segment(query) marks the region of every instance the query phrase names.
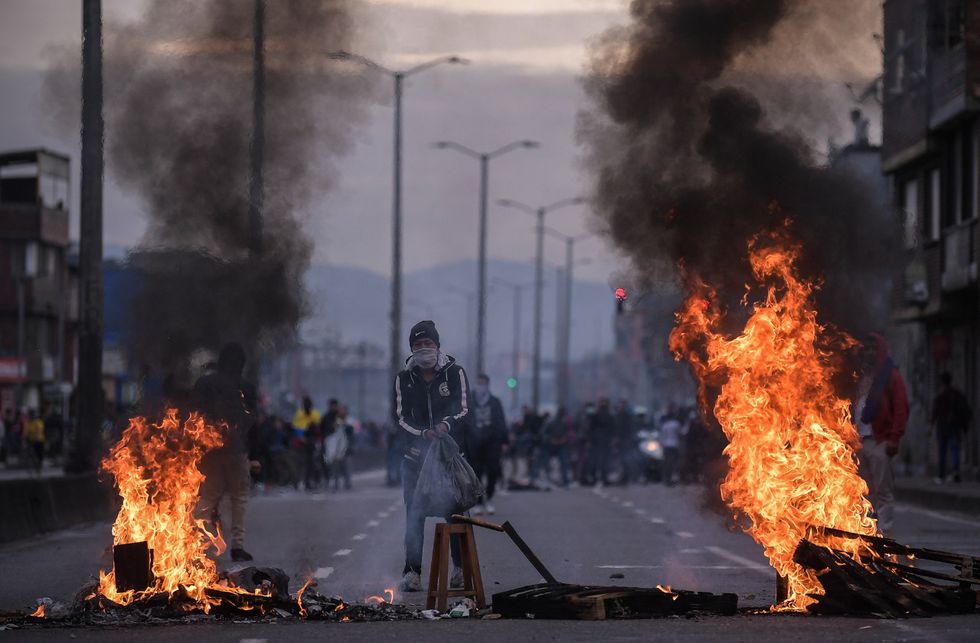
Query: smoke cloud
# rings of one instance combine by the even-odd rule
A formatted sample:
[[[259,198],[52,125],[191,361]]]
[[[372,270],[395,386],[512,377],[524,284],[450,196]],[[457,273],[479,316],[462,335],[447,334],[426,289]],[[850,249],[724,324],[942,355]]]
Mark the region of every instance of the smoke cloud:
[[[754,234],[773,229],[789,216],[794,222],[791,232],[804,244],[803,273],[825,281],[818,300],[821,318],[853,333],[862,333],[886,322],[890,281],[901,253],[897,222],[872,189],[855,176],[827,169],[814,151],[814,139],[840,120],[826,95],[828,85],[870,80],[879,61],[872,39],[877,13],[837,0],[634,0],[630,6],[631,23],[606,33],[595,45],[586,84],[592,107],[581,115],[580,134],[594,178],[595,209],[614,242],[628,254],[641,286],[649,288],[673,280],[678,260],[716,287],[724,299],[737,302],[749,277],[746,244]]]
[[[197,348],[213,348],[232,339],[269,349],[291,338],[306,309],[302,281],[315,242],[303,231],[304,210],[314,196],[330,189],[335,175],[334,164],[349,147],[354,130],[369,96],[361,76],[337,73],[326,56],[328,51],[349,48],[355,29],[355,8],[352,0],[279,0],[265,3],[265,73],[264,200],[259,257],[249,255],[252,232],[249,222],[250,149],[253,142],[253,46],[254,2],[230,0],[154,0],[139,23],[107,27],[105,41],[107,149],[108,169],[115,180],[139,194],[149,207],[146,237],[130,256],[130,264],[140,274],[130,316],[129,341],[133,357],[164,369],[176,368]]]

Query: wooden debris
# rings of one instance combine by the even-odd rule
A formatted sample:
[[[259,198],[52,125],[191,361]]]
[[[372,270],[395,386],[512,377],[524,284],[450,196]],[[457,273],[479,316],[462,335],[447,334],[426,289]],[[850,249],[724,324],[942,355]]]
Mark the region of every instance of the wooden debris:
[[[594,620],[665,617],[675,615],[698,613],[708,613],[728,615],[734,614],[737,609],[737,595],[729,593],[719,595],[707,593],[668,589],[589,586],[545,583],[527,586],[495,594],[493,598],[493,611],[505,617],[516,618],[527,618]]]

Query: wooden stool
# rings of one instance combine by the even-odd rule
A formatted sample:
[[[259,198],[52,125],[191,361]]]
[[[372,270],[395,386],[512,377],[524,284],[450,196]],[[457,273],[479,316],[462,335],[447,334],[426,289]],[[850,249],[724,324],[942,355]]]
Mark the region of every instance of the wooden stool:
[[[486,607],[484,589],[472,526],[468,524],[446,523],[437,523],[432,551],[432,556],[426,608],[446,612],[449,597],[471,597],[479,610]],[[460,535],[460,555],[463,579],[463,589],[449,589],[450,543],[450,535]]]

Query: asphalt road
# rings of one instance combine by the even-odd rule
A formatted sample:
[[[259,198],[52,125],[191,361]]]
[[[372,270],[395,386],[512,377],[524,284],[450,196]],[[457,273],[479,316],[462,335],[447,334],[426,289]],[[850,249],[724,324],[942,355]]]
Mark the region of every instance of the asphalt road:
[[[680,589],[738,593],[741,607],[767,607],[774,591],[774,575],[757,546],[746,535],[728,532],[720,516],[701,509],[700,488],[644,486],[511,493],[497,497],[497,521],[510,520],[559,580],[576,583],[636,586],[667,584]],[[921,641],[976,641],[980,616],[895,620],[744,614],[734,617],[710,617],[608,622],[520,620],[469,620],[378,623],[203,623],[131,628],[28,628],[0,632],[0,641],[82,640],[103,641],[161,641],[189,635],[215,641],[322,639],[351,641],[462,640],[574,641],[667,639],[754,641],[764,640]],[[260,565],[284,568],[293,578],[292,590],[310,573],[318,578],[320,592],[357,600],[397,584],[402,566],[403,511],[399,491],[383,487],[380,472],[356,475],[354,491],[317,494],[275,491],[254,497],[249,509],[247,545]],[[0,609],[27,609],[40,595],[66,602],[100,568],[109,568],[110,526],[92,525],[0,547]],[[894,537],[908,544],[980,555],[980,520],[902,505]],[[477,530],[478,549],[488,593],[540,581],[539,576],[502,533]],[[417,605],[424,600],[421,594],[398,595],[398,601]],[[231,567],[227,555],[220,565]]]

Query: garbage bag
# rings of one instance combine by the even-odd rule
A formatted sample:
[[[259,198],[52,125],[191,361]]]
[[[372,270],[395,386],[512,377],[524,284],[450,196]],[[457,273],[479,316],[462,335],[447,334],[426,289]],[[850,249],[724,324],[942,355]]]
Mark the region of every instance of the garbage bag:
[[[485,494],[483,484],[460,452],[458,445],[449,434],[439,432],[435,441],[431,444],[421,468],[413,497],[413,506],[420,511],[424,511],[426,516],[444,517],[467,510],[476,505]]]

